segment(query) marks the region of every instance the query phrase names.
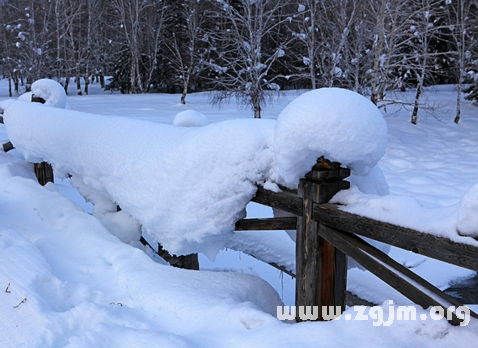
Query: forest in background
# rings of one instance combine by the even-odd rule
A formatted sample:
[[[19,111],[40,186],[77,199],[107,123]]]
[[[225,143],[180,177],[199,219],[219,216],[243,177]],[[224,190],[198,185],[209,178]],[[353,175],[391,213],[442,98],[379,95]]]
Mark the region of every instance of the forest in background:
[[[271,95],[282,90],[305,88],[336,87],[346,88],[368,96],[379,107],[404,101],[395,100],[386,91],[415,89],[415,100],[407,103],[411,110],[411,123],[418,123],[418,109],[425,107],[421,99],[424,86],[447,83],[457,84],[458,93],[455,122],[460,120],[460,95],[463,90],[471,100],[478,100],[478,0],[199,0],[0,0],[0,75],[8,80],[10,96],[40,78],[56,78],[67,90],[69,83],[77,83],[77,94],[87,94],[90,81],[99,81],[104,88],[125,93],[181,93],[181,103],[185,103],[188,92],[215,91],[212,102],[219,103],[233,96],[242,104],[251,107],[256,118]]]

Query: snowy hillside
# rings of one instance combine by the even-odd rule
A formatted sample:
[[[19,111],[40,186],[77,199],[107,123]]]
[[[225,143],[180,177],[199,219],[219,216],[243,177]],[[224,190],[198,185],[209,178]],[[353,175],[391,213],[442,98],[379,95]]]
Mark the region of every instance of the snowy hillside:
[[[393,347],[416,346],[451,347],[478,339],[478,324],[474,319],[465,327],[452,327],[444,320],[395,321],[390,327],[374,327],[372,317],[368,321],[340,320],[331,322],[291,324],[278,321],[275,316],[277,305],[293,305],[294,281],[266,265],[233,251],[221,251],[214,262],[200,256],[201,272],[183,270],[170,267],[135,240],[122,240],[114,235],[115,225],[107,222],[84,201],[67,179],[42,187],[35,182],[32,167],[17,150],[0,154],[0,286],[5,287],[0,304],[0,340],[2,347],[281,347],[351,346]],[[449,104],[442,109],[439,120],[423,114],[417,126],[410,125],[407,111],[385,114],[388,130],[388,145],[379,164],[384,176],[372,176],[364,181],[357,175],[351,182],[363,189],[345,192],[335,199],[348,203],[350,210],[473,244],[475,240],[458,234],[476,235],[474,216],[478,205],[473,186],[478,182],[478,129],[477,108],[465,103],[460,125],[453,124],[453,105]],[[151,131],[170,127],[178,113],[191,109],[205,116],[199,127],[211,121],[220,136],[219,121],[230,120],[236,129],[245,122],[235,120],[252,117],[245,111],[237,111],[234,103],[221,110],[210,108],[207,94],[190,95],[186,106],[180,104],[178,95],[112,95],[93,89],[92,96],[70,96],[67,101],[72,110],[152,121]],[[392,248],[390,255],[440,288],[445,289],[452,283],[475,276],[473,272]],[[355,268],[349,271],[348,290],[373,303],[381,304],[391,299],[398,304],[410,304],[408,300],[374,278],[370,273]],[[254,248],[254,243],[270,243],[274,254],[283,251],[284,262],[293,258],[294,245],[285,232],[250,233],[248,248]],[[266,119],[275,119],[289,102],[302,92],[290,92],[264,111]],[[429,97],[441,102],[454,100],[453,87],[445,86],[427,92]],[[381,179],[379,187],[387,183],[390,194],[382,196],[367,190],[367,185]],[[247,217],[270,216],[270,209],[250,204]],[[148,157],[148,147],[132,150],[139,163]],[[127,175],[135,175],[143,170],[124,163]],[[131,133],[118,135],[140,140],[139,131],[130,126]],[[6,86],[3,80],[0,84],[0,103],[6,99]],[[196,128],[185,128],[179,132],[198,135]],[[0,127],[0,139],[8,140],[5,127]],[[83,151],[89,139],[78,139]],[[237,249],[247,249],[240,240],[235,242]],[[429,312],[417,307],[418,314]],[[127,222],[126,216],[115,222]],[[158,204],[158,210],[169,208]],[[355,313],[352,307],[345,313]],[[388,310],[384,303],[385,316]]]

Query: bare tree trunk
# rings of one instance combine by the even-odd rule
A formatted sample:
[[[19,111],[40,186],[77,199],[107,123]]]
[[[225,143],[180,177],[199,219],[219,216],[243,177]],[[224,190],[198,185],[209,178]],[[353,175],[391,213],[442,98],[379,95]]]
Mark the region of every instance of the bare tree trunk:
[[[81,75],[78,73],[77,72],[76,79],[76,84],[77,90],[77,94],[81,96],[82,95],[81,84]]]
[[[184,105],[186,104],[186,99],[185,101],[188,91],[188,81],[185,80],[187,79],[184,79],[183,84],[183,89],[180,102]]]
[[[377,25],[378,27],[378,34],[377,41],[375,49],[375,55],[373,67],[373,74],[371,88],[371,100],[376,106],[379,99],[378,94],[378,90],[377,86],[379,82],[378,80],[379,76],[380,64],[380,58],[382,54],[383,47],[385,39],[384,30],[386,0],[382,0],[381,3],[378,21]]]
[[[89,83],[90,83],[88,75],[87,74],[84,78],[85,84],[84,89],[85,95],[88,95],[89,91]]]
[[[422,92],[423,78],[422,76],[420,79],[421,80],[418,85],[417,87],[415,99],[414,106],[411,118],[411,123],[416,125],[418,121],[418,120],[419,100]]]
[[[19,81],[18,74],[16,71],[13,76],[14,86],[14,90],[17,94],[19,91]]]
[[[456,111],[456,115],[454,119],[454,121],[457,125],[459,123],[461,115],[461,97],[462,89],[461,76],[459,79],[459,83],[457,87],[457,98]]]
[[[8,84],[9,88],[8,86],[9,92],[9,97],[10,97],[14,96],[12,94],[12,85],[11,76],[9,76],[8,79]]]
[[[65,79],[65,84],[64,89],[65,87],[65,92],[68,96],[68,87],[70,82],[70,78],[68,75]]]
[[[261,105],[259,95],[258,96],[257,93],[251,96],[251,98],[254,114],[254,118],[256,119],[260,119],[261,117]]]

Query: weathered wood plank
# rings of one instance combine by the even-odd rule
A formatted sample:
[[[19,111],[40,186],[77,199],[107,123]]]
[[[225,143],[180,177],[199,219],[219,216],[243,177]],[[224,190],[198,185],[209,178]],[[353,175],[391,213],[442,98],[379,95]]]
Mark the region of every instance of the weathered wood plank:
[[[346,295],[347,277],[348,265],[347,258],[346,254],[339,249],[335,247],[335,258],[334,281],[334,291],[333,306],[341,306],[341,312],[344,312],[346,309]]]
[[[321,280],[320,302],[321,306],[332,306],[334,303],[334,292],[335,288],[334,284],[335,266],[335,252],[336,248],[330,243],[326,240],[322,238],[319,238],[319,242],[321,247]],[[322,313],[319,311],[319,315]]]
[[[261,204],[274,208],[277,208],[284,211],[298,216],[302,216],[302,199],[292,192],[285,191],[279,192],[275,192],[264,189],[262,186],[258,186],[256,194],[252,199],[252,201]]]
[[[46,185],[46,183],[50,182],[54,182],[54,177],[53,170],[51,165],[45,162],[40,162],[42,163],[35,163],[34,166],[34,171],[38,181],[42,186]]]
[[[386,254],[367,243],[356,235],[338,231],[327,226],[320,224],[319,233],[321,237],[327,240],[342,251],[371,272],[415,303],[420,305],[425,309],[431,306],[439,306],[443,308],[446,314],[449,306],[453,306],[457,307],[462,306],[457,300],[444,293],[402,265],[392,259]],[[451,324],[458,325],[461,321],[454,313],[450,312]],[[477,313],[471,312],[471,316],[478,317]]]
[[[33,94],[32,94],[31,98],[31,102],[35,102],[43,104],[45,104],[46,100],[41,97],[38,97]]]
[[[336,205],[330,204],[316,204],[313,209],[314,219],[319,221],[323,224],[342,231],[353,233],[363,236],[423,255],[465,268],[478,271],[478,247],[466,244],[457,243],[443,237],[439,237],[402,227],[364,217],[339,210]]]
[[[349,176],[350,176],[350,169],[346,168],[336,168],[338,169],[331,170],[313,171],[309,172],[304,176],[308,179],[309,179],[322,182],[322,181],[331,180],[343,179]]]
[[[297,217],[281,217],[279,218],[273,218],[251,219],[244,219],[237,221],[235,227],[235,231],[247,231],[270,230],[292,230],[296,229],[297,221]]]
[[[197,253],[186,255],[171,255],[168,251],[163,248],[161,244],[158,243],[158,248],[156,253],[160,256],[172,266],[178,268],[193,270],[199,270],[199,266],[198,255]]]
[[[5,143],[4,142],[3,147],[4,151],[7,152],[14,149],[14,148],[13,144],[9,141]]]
[[[319,236],[317,232],[317,222],[312,219],[313,205],[314,202],[319,202],[319,190],[316,189],[317,184],[311,182],[307,180],[301,179],[298,192],[299,196],[303,198],[303,214],[297,218],[296,251],[296,291],[295,304],[297,309],[300,306],[319,306],[319,321],[322,317],[321,312],[321,292],[322,288],[321,281],[322,266],[321,259],[321,246],[319,243]],[[297,312],[296,321],[302,321]]]

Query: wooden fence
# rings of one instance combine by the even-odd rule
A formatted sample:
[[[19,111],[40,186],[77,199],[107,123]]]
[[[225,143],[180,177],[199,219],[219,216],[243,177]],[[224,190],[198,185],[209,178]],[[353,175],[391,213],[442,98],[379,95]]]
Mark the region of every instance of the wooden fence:
[[[283,188],[282,192],[271,192],[258,185],[256,194],[252,201],[295,215],[288,217],[260,219],[244,219],[237,222],[235,231],[268,230],[296,230],[296,306],[318,306],[319,312],[318,320],[322,320],[321,306],[340,306],[343,312],[345,308],[345,298],[347,278],[347,255],[355,261],[415,303],[425,308],[432,306],[442,307],[446,316],[453,325],[457,325],[462,321],[452,312],[447,312],[450,306],[460,307],[460,303],[365,241],[360,236],[366,237],[471,270],[478,271],[478,247],[454,242],[448,239],[428,234],[345,212],[335,205],[327,203],[340,190],[349,188],[350,184],[343,180],[350,175],[350,169],[340,167],[339,163],[331,162],[321,158],[313,168],[300,181],[298,190],[290,190]],[[198,269],[197,255],[178,256],[171,255],[159,245],[156,252],[177,267]],[[53,171],[48,163],[36,163],[35,173],[42,186],[53,179]],[[12,143],[8,142],[2,145],[5,151],[13,149]],[[284,270],[281,265],[273,264],[277,268]],[[471,316],[478,318],[477,314],[471,311]],[[0,115],[0,124],[4,120]],[[297,321],[302,321],[297,314]],[[143,237],[142,243],[147,244]]]
[[[285,189],[281,192],[272,192],[260,187],[252,201],[293,214],[295,218],[245,219],[236,223],[236,230],[241,231],[255,230],[296,229],[296,306],[318,306],[319,312],[318,320],[322,320],[321,306],[340,306],[344,311],[347,273],[346,255],[350,257],[362,266],[415,303],[425,308],[436,306],[443,308],[445,315],[453,325],[457,325],[462,321],[452,312],[448,310],[450,306],[460,307],[460,303],[359,237],[363,236],[468,269],[478,271],[478,247],[466,244],[457,243],[447,239],[341,211],[337,205],[327,203],[339,190],[349,188],[349,183],[343,180],[350,174],[348,169],[340,167],[340,163],[333,163],[321,158],[313,168],[301,181],[297,192]],[[478,318],[477,314],[471,311],[471,316]],[[297,321],[301,321],[297,314]]]

